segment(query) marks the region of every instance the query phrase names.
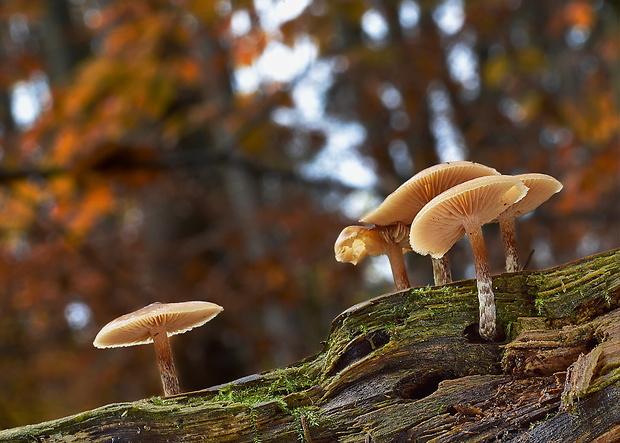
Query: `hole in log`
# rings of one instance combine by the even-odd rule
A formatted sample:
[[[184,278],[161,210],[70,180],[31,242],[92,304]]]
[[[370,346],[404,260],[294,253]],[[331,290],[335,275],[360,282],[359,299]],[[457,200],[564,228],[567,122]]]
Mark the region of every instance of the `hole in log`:
[[[445,380],[454,379],[456,375],[452,372],[443,370],[435,370],[409,377],[403,379],[394,386],[394,393],[397,397],[405,399],[414,400],[423,398],[431,394],[437,390],[440,382]]]
[[[585,346],[588,352],[592,350],[597,346],[601,343],[600,342],[596,337],[593,337],[585,343]]]
[[[343,353],[338,359],[327,375],[332,375],[346,368],[380,348],[389,342],[390,338],[388,333],[384,330],[376,330],[354,339],[348,343]]]
[[[488,342],[500,343],[505,341],[506,337],[504,329],[499,323],[497,326],[497,330],[496,335],[492,341],[487,340],[481,337],[479,333],[479,322],[469,324],[469,325],[465,327],[463,331],[463,335],[468,342],[473,343],[490,343]]]

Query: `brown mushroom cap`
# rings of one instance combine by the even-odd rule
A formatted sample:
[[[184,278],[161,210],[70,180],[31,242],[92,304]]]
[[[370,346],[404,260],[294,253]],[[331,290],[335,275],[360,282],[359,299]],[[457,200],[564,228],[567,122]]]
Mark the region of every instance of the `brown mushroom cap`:
[[[153,343],[152,331],[164,329],[168,336],[183,333],[204,324],[209,321],[224,309],[220,306],[211,302],[199,301],[190,301],[175,303],[154,303],[131,313],[123,315],[105,325],[97,335],[93,343],[96,348],[122,347],[142,344]]]
[[[520,200],[527,192],[527,188],[518,177],[497,175],[477,178],[453,187],[434,198],[417,214],[411,226],[410,233],[410,242],[413,250],[423,255],[429,254],[435,258],[441,257],[466,233],[465,226],[470,225],[482,225],[493,220],[509,206]]]
[[[563,187],[562,183],[553,177],[545,174],[535,173],[527,173],[513,176],[519,178],[529,189],[526,195],[520,200],[509,207],[500,215],[504,217],[516,218],[530,212],[538,207],[556,193],[560,191]]]
[[[417,173],[389,195],[379,207],[363,216],[360,221],[366,223],[370,223],[380,226],[385,226],[399,222],[407,225],[410,224],[419,211],[432,199],[453,186],[479,177],[501,175],[498,171],[490,167],[470,161],[455,161],[432,166]]]

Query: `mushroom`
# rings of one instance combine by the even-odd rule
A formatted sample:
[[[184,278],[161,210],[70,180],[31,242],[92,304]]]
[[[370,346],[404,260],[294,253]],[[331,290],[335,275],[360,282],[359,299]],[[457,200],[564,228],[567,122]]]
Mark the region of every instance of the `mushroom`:
[[[377,256],[385,254],[388,258],[392,271],[395,284],[397,290],[405,289],[411,286],[408,279],[405,263],[403,257],[403,249],[410,249],[408,241],[408,228],[399,222],[389,227],[380,226],[372,228],[360,226],[348,226],[342,230],[334,245],[335,257],[337,261],[351,263],[355,265],[367,255]]]
[[[496,313],[489,264],[481,226],[493,220],[510,205],[521,199],[527,192],[527,188],[519,178],[499,175],[477,178],[453,187],[434,198],[417,214],[410,227],[410,243],[413,250],[423,255],[429,254],[435,257],[442,257],[466,232],[474,255],[479,305],[479,333],[482,338],[492,340],[496,334]]]
[[[122,347],[150,343],[154,343],[161,378],[165,396],[174,395],[180,393],[180,389],[169,341],[169,336],[183,333],[204,324],[209,321],[224,309],[220,306],[213,303],[202,301],[190,301],[175,303],[164,303],[156,302],[131,313],[123,315],[105,325],[99,332],[94,340],[93,345],[98,348]]]
[[[559,181],[548,175],[537,173],[528,173],[526,174],[516,175],[529,189],[525,197],[506,209],[498,218],[506,257],[506,272],[513,272],[519,271],[521,267],[520,262],[515,234],[515,218],[519,217],[533,210],[546,201],[554,194],[560,191],[564,187]]]
[[[420,171],[387,196],[383,203],[374,210],[363,216],[359,221],[380,226],[388,226],[398,223],[410,225],[418,212],[432,199],[449,188],[472,179],[484,176],[501,175],[498,171],[490,167],[470,161],[457,161],[438,164]],[[444,255],[432,259],[434,279],[436,286],[452,282],[448,257]]]

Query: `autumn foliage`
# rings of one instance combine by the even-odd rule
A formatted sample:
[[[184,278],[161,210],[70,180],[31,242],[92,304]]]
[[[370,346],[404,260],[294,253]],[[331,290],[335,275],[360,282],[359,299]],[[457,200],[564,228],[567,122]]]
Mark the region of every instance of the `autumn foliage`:
[[[173,340],[182,388],[197,389],[298,360],[319,350],[332,318],[348,306],[392,289],[371,262],[356,267],[335,262],[332,246],[339,232],[417,171],[457,155],[492,166],[505,175],[539,171],[558,178],[565,188],[532,215],[516,223],[522,255],[535,250],[530,267],[547,267],[620,246],[620,182],[618,5],[613,1],[457,1],[344,2],[310,1],[298,14],[279,22],[272,19],[287,1],[178,1],[104,2],[101,8],[86,2],[5,1],[0,7],[2,42],[0,73],[0,375],[0,427],[10,427],[62,416],[107,403],[160,395],[153,350],[145,347],[100,351],[91,346],[95,333],[109,320],[155,301],[211,300],[226,310],[208,326]],[[21,125],[12,104],[17,84],[45,77],[50,95],[33,121]],[[407,256],[413,286],[432,283],[431,262],[410,252]],[[471,277],[471,252],[463,241],[451,252],[454,279]],[[487,236],[492,272],[501,272],[503,253],[497,226],[490,225]],[[442,23],[442,14],[451,7],[455,22]],[[362,186],[358,180],[364,169],[373,176]],[[274,50],[286,53],[285,59],[268,59]]]

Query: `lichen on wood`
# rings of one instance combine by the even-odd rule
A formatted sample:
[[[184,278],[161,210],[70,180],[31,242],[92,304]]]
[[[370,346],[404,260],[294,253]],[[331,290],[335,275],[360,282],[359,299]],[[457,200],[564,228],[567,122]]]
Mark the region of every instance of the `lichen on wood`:
[[[548,270],[503,274],[492,277],[500,327],[507,339],[503,342],[486,342],[476,335],[478,314],[475,280],[458,281],[444,286],[417,288],[383,295],[347,309],[334,320],[322,351],[293,365],[246,377],[226,384],[176,396],[113,404],[58,420],[0,431],[0,441],[131,441],[288,442],[495,441],[547,441],[540,436],[553,435],[555,441],[584,441],[613,432],[613,424],[620,422],[620,364],[616,344],[620,303],[620,250],[613,250]],[[581,426],[588,417],[599,417],[595,426]]]

